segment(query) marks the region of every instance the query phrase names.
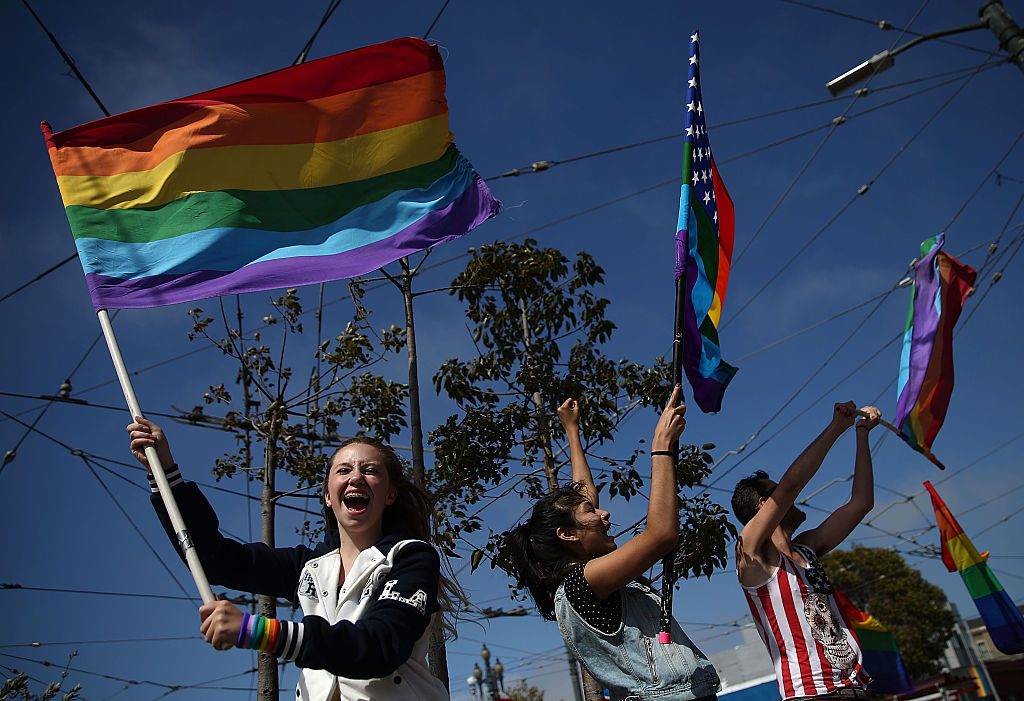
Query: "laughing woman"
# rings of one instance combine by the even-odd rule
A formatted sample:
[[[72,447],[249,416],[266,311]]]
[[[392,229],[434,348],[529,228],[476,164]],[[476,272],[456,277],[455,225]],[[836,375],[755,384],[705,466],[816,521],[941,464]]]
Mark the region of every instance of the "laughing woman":
[[[161,428],[139,417],[128,428],[132,453],[148,469],[145,448],[154,446],[167,470],[167,477],[211,583],[243,591],[286,599],[301,606],[304,617],[295,622],[250,615],[224,600],[207,603],[200,607],[201,633],[215,649],[245,648],[261,650],[294,662],[301,670],[295,698],[313,701],[356,698],[433,701],[450,697],[441,682],[430,674],[425,662],[431,621],[449,598],[442,593],[439,554],[428,542],[430,505],[426,494],[406,477],[394,449],[371,438],[356,437],[343,443],[329,460],[323,492],[327,525],[325,541],[316,547],[272,548],[261,543],[241,543],[220,535],[217,515],[194,483],[183,481]],[[176,550],[175,537],[151,475],[152,502]]]

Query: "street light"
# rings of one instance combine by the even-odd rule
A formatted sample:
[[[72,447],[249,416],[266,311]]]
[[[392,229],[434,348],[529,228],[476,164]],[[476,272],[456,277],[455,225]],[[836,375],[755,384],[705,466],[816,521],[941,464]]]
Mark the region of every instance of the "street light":
[[[503,667],[498,659],[493,669],[490,664],[490,652],[485,643],[481,651],[481,657],[484,662],[484,670],[480,668],[479,664],[475,663],[472,674],[467,681],[472,685],[475,684],[478,690],[482,701],[492,701],[499,697],[499,682],[503,691]],[[486,694],[483,688],[486,682]]]
[[[881,52],[828,82],[826,87],[833,96],[837,96],[874,75],[890,68],[894,65],[895,56],[923,42],[943,37],[985,28],[989,28],[997,37],[1000,47],[1008,53],[1008,58],[1024,71],[1024,33],[1005,10],[1001,0],[988,0],[978,9],[981,20],[975,23],[922,35],[899,47]]]
[[[496,678],[498,690],[502,693],[506,693],[505,692],[503,681],[503,673],[504,669],[502,663],[500,662],[500,658],[498,658],[494,667],[494,673]]]

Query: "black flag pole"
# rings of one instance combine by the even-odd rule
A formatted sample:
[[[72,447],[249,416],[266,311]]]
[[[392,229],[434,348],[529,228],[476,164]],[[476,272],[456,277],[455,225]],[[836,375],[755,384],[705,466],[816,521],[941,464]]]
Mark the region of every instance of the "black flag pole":
[[[683,355],[685,336],[685,301],[686,287],[685,262],[675,282],[675,302],[672,369],[672,383],[680,386],[677,406],[685,403],[682,386],[683,382]],[[663,560],[663,568],[661,592],[661,624],[659,632],[659,642],[663,644],[671,643],[672,608],[675,578],[675,563],[677,548],[673,547]],[[679,457],[679,445],[678,439],[672,449],[675,454],[674,470],[677,466]]]

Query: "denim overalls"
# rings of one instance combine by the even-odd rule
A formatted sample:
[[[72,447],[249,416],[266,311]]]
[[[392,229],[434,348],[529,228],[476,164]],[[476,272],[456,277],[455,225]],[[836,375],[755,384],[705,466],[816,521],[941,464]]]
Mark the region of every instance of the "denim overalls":
[[[574,610],[565,595],[563,582],[555,592],[555,612],[563,637],[581,664],[609,691],[614,701],[665,701],[669,699],[685,701],[716,694],[720,687],[718,674],[708,659],[690,640],[673,618],[671,644],[660,644],[657,639],[660,626],[660,598],[648,587],[634,581],[620,590],[622,602],[622,624],[614,634],[605,634],[588,625]]]

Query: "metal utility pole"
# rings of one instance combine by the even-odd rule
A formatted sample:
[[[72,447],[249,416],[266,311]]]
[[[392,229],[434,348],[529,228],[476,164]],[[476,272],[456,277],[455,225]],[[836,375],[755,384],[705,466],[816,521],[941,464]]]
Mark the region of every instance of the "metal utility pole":
[[[574,701],[584,701],[583,693],[578,672],[576,660],[566,642],[566,653],[569,666],[570,676],[572,682],[574,697]]]
[[[965,662],[976,669],[990,692],[990,696],[993,701],[1002,701],[984,663],[978,652],[969,629],[955,604],[950,601],[950,606],[955,618],[955,635],[958,640],[966,658]]]
[[[1024,32],[1014,21],[1008,13],[1000,0],[991,0],[980,7],[979,12],[979,17],[997,38],[999,45],[1007,54],[1008,60],[1016,64],[1024,72]]]
[[[867,80],[873,75],[889,69],[895,64],[895,56],[921,43],[947,36],[988,28],[995,35],[1000,47],[1007,53],[1007,60],[1014,63],[1024,72],[1024,32],[1015,22],[1006,10],[1001,0],[988,0],[979,9],[978,13],[980,20],[975,23],[925,34],[917,37],[903,45],[876,54],[869,59],[831,80],[826,86],[832,95],[839,95],[854,86]]]

